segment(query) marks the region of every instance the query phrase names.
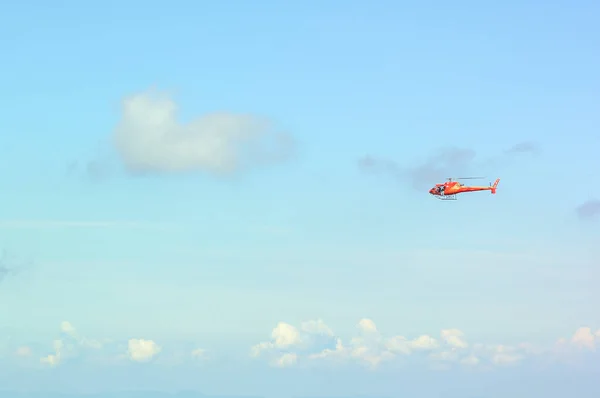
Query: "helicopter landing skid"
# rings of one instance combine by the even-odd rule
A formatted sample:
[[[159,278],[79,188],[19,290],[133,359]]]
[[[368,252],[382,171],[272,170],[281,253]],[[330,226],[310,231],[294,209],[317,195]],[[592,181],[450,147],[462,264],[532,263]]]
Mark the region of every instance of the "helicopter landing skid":
[[[457,194],[452,194],[454,195],[442,195],[436,196],[437,199],[442,200],[457,200],[456,195]]]

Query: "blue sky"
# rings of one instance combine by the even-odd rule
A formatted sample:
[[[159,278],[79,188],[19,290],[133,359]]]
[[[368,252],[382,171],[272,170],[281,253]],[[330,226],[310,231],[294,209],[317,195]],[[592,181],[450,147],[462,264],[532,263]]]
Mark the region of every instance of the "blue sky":
[[[166,3],[133,1],[62,2],[60,7],[37,1],[10,4],[0,14],[2,131],[0,245],[7,254],[0,271],[0,385],[9,390],[25,390],[34,383],[41,391],[161,390],[194,389],[213,394],[335,395],[374,394],[394,396],[402,391],[417,391],[434,379],[429,395],[451,390],[489,398],[504,393],[493,386],[508,382],[514,390],[562,396],[554,387],[522,380],[575,380],[579,396],[597,396],[589,371],[599,364],[592,348],[600,344],[598,248],[598,130],[599,6],[594,2],[539,1],[416,3],[339,1],[282,3],[273,1],[204,3],[188,1]],[[471,193],[452,203],[437,202],[426,191],[444,178],[466,174],[501,179],[497,195]],[[378,166],[372,171],[361,167],[366,156]]]

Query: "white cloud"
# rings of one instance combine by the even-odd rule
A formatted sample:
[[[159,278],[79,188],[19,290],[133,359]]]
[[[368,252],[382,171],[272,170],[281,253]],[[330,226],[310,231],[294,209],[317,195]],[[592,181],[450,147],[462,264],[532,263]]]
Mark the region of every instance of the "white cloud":
[[[528,358],[549,359],[555,351],[552,347],[542,348],[529,343],[523,343],[515,345],[468,343],[465,334],[457,329],[444,329],[440,331],[440,340],[426,334],[410,338],[399,335],[383,336],[372,319],[364,318],[358,322],[356,335],[346,340],[336,336],[332,330],[321,320],[304,322],[299,330],[292,325],[280,322],[272,333],[273,341],[260,343],[253,347],[253,353],[256,357],[265,352],[270,352],[269,361],[273,366],[281,366],[279,360],[286,354],[289,359],[288,366],[298,363],[304,358],[309,362],[328,360],[340,364],[357,363],[373,368],[400,358],[413,357],[414,361],[428,363],[433,369],[445,369],[459,365],[471,367],[509,366],[518,364]],[[594,334],[590,328],[579,328],[569,341],[564,340],[562,347],[572,347],[569,352],[574,353],[577,347],[592,351],[600,336],[600,330]],[[319,332],[329,337],[329,345],[324,348],[306,343],[314,342],[308,336]]]
[[[464,333],[459,330],[455,329],[445,329],[447,330],[442,330],[441,335],[443,340],[448,344],[453,347],[458,348],[466,348],[469,346],[463,338]]]
[[[144,92],[123,99],[121,120],[115,131],[114,140],[118,152],[127,168],[132,171],[143,173],[171,173],[195,171],[206,171],[221,174],[233,172],[242,168],[263,163],[283,160],[289,155],[292,148],[292,140],[287,134],[273,132],[270,122],[248,114],[216,113],[207,114],[183,125],[177,118],[178,105],[164,93]]]
[[[360,330],[364,333],[378,333],[377,328],[375,324],[372,320],[368,319],[361,319],[359,322],[358,326]]]
[[[281,367],[288,367],[296,364],[298,358],[297,354],[293,353],[286,353],[277,358],[278,359],[274,362],[274,366]]]
[[[130,360],[137,362],[147,362],[153,359],[156,355],[160,353],[162,349],[158,344],[151,340],[139,339],[130,339],[128,342],[128,347],[127,354]]]
[[[103,345],[100,341],[80,336],[74,326],[69,321],[63,321],[60,326],[61,333],[63,334],[63,338],[55,340],[53,344],[54,349],[54,353],[46,355],[40,359],[41,363],[52,366],[56,366],[62,363],[67,359],[78,355],[81,348],[82,349],[90,349],[97,350],[101,349]]]
[[[591,328],[587,327],[582,327],[577,329],[571,339],[571,343],[579,348],[583,348],[593,350],[595,349],[597,340],[600,340],[599,336],[600,334],[600,330],[596,333],[596,337]]]
[[[301,336],[299,331],[296,327],[284,322],[280,322],[272,331],[271,336],[272,340],[268,342],[263,342],[256,345],[251,348],[252,356],[257,357],[266,351],[277,350],[282,350],[295,345],[300,345],[302,342]]]
[[[61,324],[61,331],[73,339],[79,344],[85,347],[90,348],[98,349],[102,348],[102,344],[99,340],[90,339],[80,336],[73,326],[72,326],[70,322],[64,321]]]
[[[410,349],[419,350],[432,350],[438,348],[439,345],[436,339],[428,335],[422,335],[417,338],[409,342]]]
[[[518,362],[524,359],[524,354],[520,353],[518,349],[510,346],[498,345],[493,348],[492,361],[495,365],[510,365]]]
[[[301,329],[307,333],[316,334],[323,334],[329,336],[333,336],[333,331],[320,319],[316,320],[313,320],[302,323]]]
[[[17,355],[19,357],[30,357],[32,354],[32,349],[28,346],[19,346],[15,351],[15,355]]]
[[[59,365],[62,359],[64,351],[64,345],[62,340],[55,340],[53,344],[54,348],[54,354],[50,354],[40,359],[41,363],[46,364],[53,367]]]
[[[313,360],[331,360],[339,362],[353,361],[374,368],[385,362],[392,360],[396,357],[409,355],[414,351],[430,351],[438,347],[437,341],[432,336],[424,335],[410,340],[402,336],[393,336],[385,339],[379,331],[374,321],[364,317],[357,324],[357,336],[352,337],[346,345],[341,338],[335,336],[331,328],[321,320],[304,322],[300,332],[292,325],[280,322],[272,332],[272,341],[260,343],[252,347],[252,355],[258,357],[264,352],[269,352],[274,349],[280,349],[285,348],[286,353],[292,353],[298,355],[305,353],[307,358]],[[329,346],[321,349],[307,344],[315,341],[310,339],[310,335],[318,333],[328,337]],[[460,339],[461,331],[451,330],[446,333],[447,337],[453,344],[464,345]],[[290,344],[281,344],[283,335]]]
[[[590,353],[594,353],[600,341],[600,330],[593,331],[590,327],[582,327],[576,330],[571,337],[558,340],[555,344],[545,347],[528,343],[508,344],[487,344],[476,342],[467,343],[466,334],[457,329],[442,329],[439,334],[439,340],[427,334],[406,337],[401,335],[384,335],[372,319],[364,318],[357,323],[355,334],[341,338],[321,319],[302,322],[299,327],[280,321],[271,332],[271,339],[251,346],[251,355],[264,360],[272,366],[281,368],[296,366],[357,364],[372,369],[394,362],[411,360],[411,366],[426,365],[433,369],[444,370],[457,366],[490,368],[494,366],[512,366],[533,360],[568,363],[575,363]],[[53,352],[39,359],[41,363],[53,367],[81,354],[100,353],[94,356],[86,355],[81,359],[107,364],[123,360],[138,362],[153,362],[158,365],[179,365],[193,359],[204,361],[208,358],[206,348],[194,348],[187,345],[178,350],[169,348],[164,352],[162,347],[152,340],[132,339],[112,347],[106,340],[95,340],[82,336],[70,322],[65,321],[60,324],[61,337],[53,341]],[[9,348],[16,358],[24,359],[33,355],[30,344]],[[161,357],[154,361],[159,353]]]

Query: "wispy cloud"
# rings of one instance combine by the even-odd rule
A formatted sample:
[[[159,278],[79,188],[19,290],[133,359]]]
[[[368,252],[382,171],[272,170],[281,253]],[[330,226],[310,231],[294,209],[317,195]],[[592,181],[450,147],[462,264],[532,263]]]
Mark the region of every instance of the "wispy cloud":
[[[600,200],[593,199],[585,202],[580,205],[576,208],[576,212],[581,219],[592,219],[600,215]]]
[[[409,183],[414,188],[418,190],[422,190],[430,186],[432,182],[439,182],[449,177],[459,177],[463,174],[468,172],[471,165],[476,155],[475,151],[471,149],[451,147],[449,148],[443,148],[420,164],[412,167],[404,167],[392,160],[366,156],[360,159],[358,163],[360,169],[366,172],[384,173],[390,175],[402,183]]]
[[[521,142],[514,145],[506,150],[505,149],[505,153],[509,154],[528,153],[536,153],[540,152],[540,148],[538,144],[530,141],[524,141],[526,142]]]
[[[501,155],[481,160],[480,164],[476,162],[476,151],[469,148],[450,147],[442,148],[419,164],[415,166],[402,166],[398,162],[388,159],[383,159],[368,155],[358,160],[358,168],[365,172],[388,174],[402,183],[409,183],[415,190],[422,190],[430,187],[432,183],[440,182],[450,177],[457,178],[475,175],[479,176],[478,169],[498,168],[502,164],[509,162],[514,155],[527,153],[532,154],[539,152],[539,146],[531,142],[521,142],[505,150]]]
[[[28,262],[21,262],[10,256],[6,250],[4,250],[0,259],[0,283],[7,277],[16,275],[29,265],[32,265]]]

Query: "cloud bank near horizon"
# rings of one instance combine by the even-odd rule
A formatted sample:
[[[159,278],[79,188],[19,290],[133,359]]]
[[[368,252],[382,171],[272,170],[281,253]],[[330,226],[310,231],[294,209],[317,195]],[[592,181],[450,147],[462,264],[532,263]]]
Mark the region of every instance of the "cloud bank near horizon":
[[[240,359],[244,357],[264,362],[272,367],[279,368],[324,366],[334,368],[357,365],[372,371],[393,363],[418,365],[437,370],[447,370],[457,366],[473,369],[492,369],[496,367],[513,366],[537,360],[547,363],[569,363],[579,355],[595,353],[600,346],[600,331],[587,327],[579,327],[570,338],[560,338],[547,347],[534,342],[524,342],[517,344],[490,344],[471,341],[463,331],[453,328],[441,330],[438,335],[422,334],[408,337],[403,335],[383,335],[372,319],[364,318],[358,322],[355,335],[345,338],[340,337],[321,319],[307,321],[298,326],[280,321],[271,332],[271,339],[251,346],[249,351],[239,353]],[[195,344],[175,347],[169,347],[151,339],[137,337],[122,341],[89,338],[81,335],[70,322],[65,321],[60,324],[60,336],[53,341],[51,350],[25,344],[8,346],[8,358],[16,359],[20,365],[35,368],[53,368],[75,360],[106,366],[128,363],[163,365],[171,366],[210,361],[220,354]]]
[[[514,365],[533,359],[537,359],[556,362],[569,359],[575,354],[583,352],[594,352],[596,347],[600,347],[600,329],[594,331],[588,327],[579,327],[570,339],[560,338],[551,347],[544,347],[527,341],[516,345],[475,343],[469,341],[465,333],[458,329],[444,329],[436,336],[424,334],[408,338],[402,335],[385,336],[379,330],[373,320],[366,318],[359,320],[356,335],[346,341],[338,336],[321,320],[305,322],[299,328],[281,321],[273,330],[270,341],[262,342],[252,347],[251,355],[256,358],[264,358],[272,367],[309,366],[317,363],[338,364],[359,364],[371,369],[375,369],[387,363],[412,359],[417,362],[427,364],[430,368],[442,370],[458,366],[488,369],[492,367]]]

